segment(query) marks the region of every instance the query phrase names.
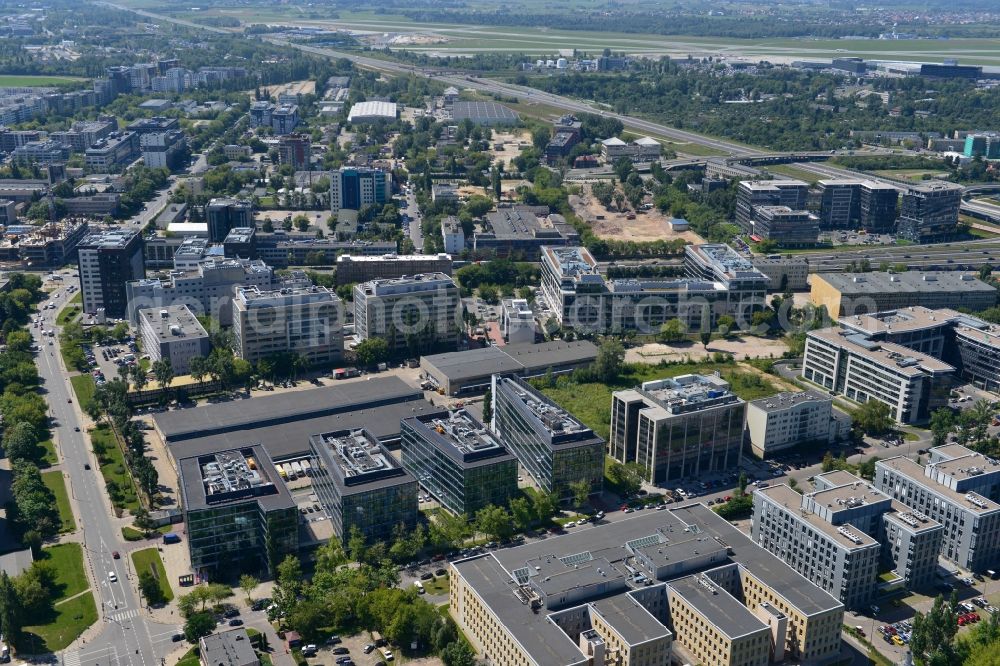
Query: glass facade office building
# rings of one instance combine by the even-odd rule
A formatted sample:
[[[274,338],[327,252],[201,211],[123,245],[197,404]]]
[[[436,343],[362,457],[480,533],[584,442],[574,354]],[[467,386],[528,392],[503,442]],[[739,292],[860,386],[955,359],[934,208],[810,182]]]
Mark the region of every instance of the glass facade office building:
[[[415,528],[418,508],[416,479],[401,467],[385,447],[366,430],[356,431],[345,430],[315,435],[310,438],[313,471],[313,487],[321,503],[330,516],[334,533],[346,544],[355,527],[364,536],[367,542],[390,541],[397,526],[401,525],[408,531]]]
[[[493,430],[541,488],[562,500],[574,496],[570,485],[583,480],[590,485],[592,494],[601,492],[603,484],[605,441],[567,412],[550,401],[518,377],[494,375],[492,385],[493,407]]]
[[[517,460],[476,420],[463,409],[445,416],[413,417],[401,420],[401,459],[404,468],[417,478],[419,484],[451,512],[471,516],[488,505],[506,506],[517,493]]]
[[[298,551],[298,513],[294,502],[278,475],[267,453],[259,445],[245,448],[186,458],[179,461],[180,477],[187,539],[193,571],[213,579],[228,579],[241,572],[274,574],[277,566],[287,555]]]

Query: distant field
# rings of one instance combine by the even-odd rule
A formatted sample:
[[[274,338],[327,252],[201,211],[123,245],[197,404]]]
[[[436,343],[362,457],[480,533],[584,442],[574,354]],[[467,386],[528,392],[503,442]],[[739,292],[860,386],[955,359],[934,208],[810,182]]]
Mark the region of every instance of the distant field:
[[[771,165],[761,170],[782,175],[809,183],[813,183],[822,178],[818,174],[792,165]]]
[[[234,18],[245,24],[264,22],[344,28],[365,33],[411,33],[441,37],[443,43],[409,45],[401,48],[433,54],[451,55],[501,51],[540,55],[575,49],[592,53],[606,48],[631,54],[666,55],[677,57],[714,55],[743,56],[752,59],[768,58],[779,61],[803,58],[831,59],[835,57],[854,56],[885,60],[907,60],[939,62],[946,58],[959,58],[963,64],[1000,65],[1000,39],[899,40],[782,38],[757,40],[676,35],[558,30],[545,28],[465,25],[449,23],[416,23],[404,16],[366,12],[336,11],[337,18],[330,18],[331,12],[320,7],[278,6],[212,8],[198,11],[183,10],[171,13],[175,17],[195,21],[216,17]],[[157,12],[163,5],[152,0],[126,0],[125,4]]]
[[[0,75],[0,87],[52,86],[85,80],[77,77],[39,76],[4,75]]]

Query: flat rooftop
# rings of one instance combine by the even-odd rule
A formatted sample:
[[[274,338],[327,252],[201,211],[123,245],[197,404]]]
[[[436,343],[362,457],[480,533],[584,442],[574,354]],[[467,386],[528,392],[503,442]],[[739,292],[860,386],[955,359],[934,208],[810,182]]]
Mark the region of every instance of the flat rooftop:
[[[914,533],[921,533],[942,528],[942,524],[919,511],[915,510],[896,500],[892,500],[892,511],[885,514],[886,518],[895,522],[904,528]]]
[[[955,479],[968,479],[987,474],[1000,472],[1000,462],[976,452],[971,452],[964,456],[938,462],[930,463],[938,470]]]
[[[368,296],[379,296],[419,292],[424,291],[434,291],[440,289],[454,288],[456,286],[454,280],[446,274],[441,272],[430,272],[408,276],[403,276],[396,278],[377,279],[356,285],[355,289]]]
[[[756,408],[766,412],[779,412],[806,403],[830,403],[833,399],[814,390],[807,390],[796,392],[783,392],[767,397],[754,400],[748,403]]]
[[[729,384],[718,375],[687,374],[672,378],[644,382],[639,393],[652,400],[669,413],[678,413],[713,407],[722,404],[740,402],[739,398],[730,391]]]
[[[849,550],[867,548],[878,545],[877,541],[860,530],[853,527],[849,524],[836,526],[808,511],[799,511],[803,497],[784,483],[753,491],[769,498],[773,502],[790,510],[796,519],[806,523],[818,532],[822,533],[843,548]],[[828,491],[820,491],[834,493],[835,489]]]
[[[946,498],[954,504],[966,510],[979,515],[1000,511],[1000,505],[992,500],[977,493],[964,493],[955,491],[925,475],[925,468],[909,458],[899,456],[876,462],[876,466],[882,466],[905,477],[914,483],[926,489]]]
[[[89,234],[80,241],[79,248],[118,249],[122,249],[139,234],[137,231],[124,229],[110,229]]]
[[[768,631],[768,627],[740,602],[705,575],[697,574],[668,582],[667,587],[688,603],[720,631],[732,640],[756,633]]]
[[[271,290],[261,290],[258,286],[236,287],[236,295],[233,300],[234,304],[238,303],[247,307],[267,307],[277,304],[289,305],[310,302],[328,301],[332,303],[339,303],[340,299],[333,290],[326,287],[312,285],[308,286],[281,287]]]
[[[159,308],[140,309],[138,313],[140,320],[145,320],[160,342],[170,342],[182,339],[199,338],[207,338],[208,334],[196,317],[186,305],[172,305]]]
[[[473,467],[485,464],[493,464],[513,457],[500,442],[496,436],[463,408],[443,415],[433,415],[407,419],[408,424],[458,464],[464,467]]]
[[[634,646],[659,638],[672,637],[672,632],[658,620],[629,594],[622,594],[592,602],[590,606],[592,611],[598,613],[606,623],[616,630],[629,645]]]
[[[498,381],[506,386],[522,404],[539,425],[545,430],[551,433],[560,435],[593,434],[592,431],[566,410],[551,401],[524,383],[516,381],[508,377],[502,377]]]
[[[451,261],[451,255],[444,253],[432,254],[434,255],[422,254],[414,254],[404,255],[394,254],[372,255],[356,255],[344,254],[337,257],[337,264],[346,263],[371,263],[425,261]]]
[[[870,314],[846,316],[839,319],[841,326],[855,330],[871,337],[886,334],[896,334],[938,328],[949,325],[953,320],[961,316],[959,312],[949,309],[932,309],[921,306],[912,306],[903,309],[886,311]]]
[[[596,358],[597,348],[592,342],[582,340],[569,342],[557,341],[538,343],[527,343],[436,354],[423,357],[422,363],[434,369],[439,378],[445,377],[452,382],[488,377],[494,374],[542,373],[546,368],[588,362]]]
[[[954,367],[942,361],[897,344],[886,342],[874,342],[857,333],[846,331],[837,326],[811,331],[807,335],[863,357],[873,362],[886,367],[899,374],[909,377],[916,377],[926,373],[935,374],[946,374],[954,371]]]
[[[891,498],[864,480],[856,477],[852,480],[830,488],[816,491],[808,494],[819,505],[827,506],[834,512],[845,510],[882,502],[889,502]]]
[[[544,256],[548,257],[550,262],[557,266],[562,276],[571,277],[587,274],[598,275],[597,262],[586,248],[573,246],[567,247],[542,246],[541,251]]]
[[[765,280],[769,279],[754,266],[750,259],[745,258],[727,244],[719,243],[715,244],[707,244],[689,245],[685,247],[685,253],[697,259],[713,269],[716,273],[729,279],[756,279]]]
[[[375,436],[365,429],[335,431],[318,434],[311,437],[311,447],[334,465],[331,477],[342,489],[343,494],[355,493],[412,482],[416,481],[379,441]]]
[[[269,456],[260,444],[249,444],[237,448],[227,449],[179,459],[178,466],[185,510],[196,510],[251,501],[257,502],[266,510],[294,507],[294,502],[284,483],[280,482]]]
[[[812,279],[818,279],[824,281],[845,296],[859,296],[892,292],[907,292],[914,293],[947,291],[972,293],[977,292],[995,293],[996,289],[970,274],[945,271],[907,271],[902,273],[874,272],[860,274],[838,273],[823,273],[814,275]]]

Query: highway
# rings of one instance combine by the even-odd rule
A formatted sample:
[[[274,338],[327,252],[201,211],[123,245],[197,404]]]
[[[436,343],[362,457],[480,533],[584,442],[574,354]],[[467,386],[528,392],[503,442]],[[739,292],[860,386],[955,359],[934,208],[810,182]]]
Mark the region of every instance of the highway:
[[[169,652],[170,637],[178,629],[145,620],[147,612],[140,602],[136,588],[136,578],[119,528],[112,517],[112,509],[104,493],[104,483],[84,432],[84,422],[59,354],[58,330],[55,338],[43,338],[39,327],[31,330],[41,348],[36,360],[52,418],[54,435],[59,447],[62,469],[69,478],[69,489],[75,501],[74,507],[84,549],[85,567],[103,628],[97,638],[64,653],[62,663],[66,666],[160,666],[160,656]],[[57,309],[42,311],[46,329],[55,329],[54,320],[67,299],[66,286],[75,282],[68,278],[58,285],[59,298],[53,300]],[[117,582],[110,582],[109,572],[116,574]],[[121,552],[121,559],[113,559],[113,551]]]

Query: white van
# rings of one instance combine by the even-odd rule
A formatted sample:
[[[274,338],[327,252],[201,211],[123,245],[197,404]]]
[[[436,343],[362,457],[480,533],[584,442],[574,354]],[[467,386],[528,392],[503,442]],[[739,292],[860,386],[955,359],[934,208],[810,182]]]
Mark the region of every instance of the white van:
[[[414,586],[417,590],[418,594],[423,594],[425,593],[425,589],[421,581],[418,580],[414,582]]]

